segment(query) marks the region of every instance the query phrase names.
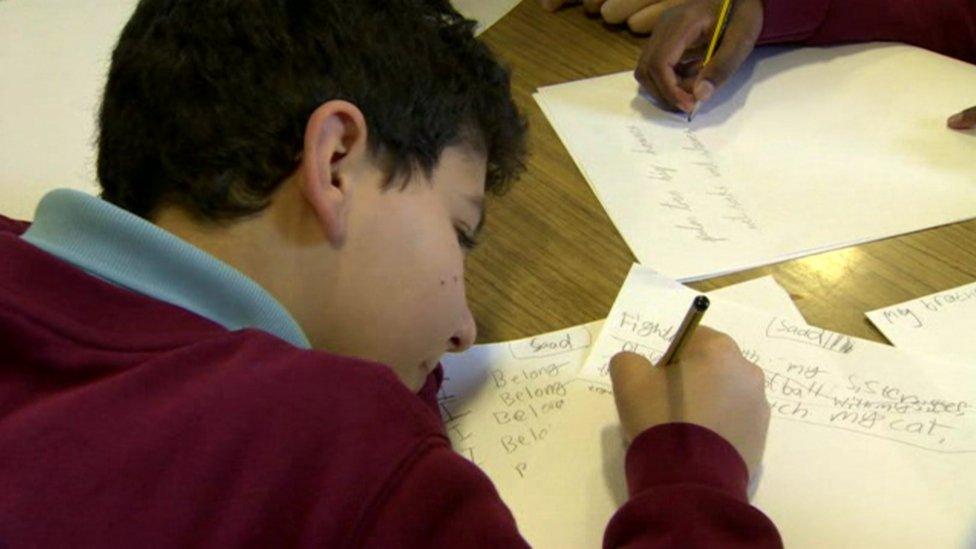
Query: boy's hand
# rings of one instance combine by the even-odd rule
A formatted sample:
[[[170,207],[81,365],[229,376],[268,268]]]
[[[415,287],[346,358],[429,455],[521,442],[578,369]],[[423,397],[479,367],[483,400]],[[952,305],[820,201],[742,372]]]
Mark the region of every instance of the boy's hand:
[[[662,13],[669,8],[683,3],[687,0],[582,0],[583,8],[591,14],[598,14],[609,24],[626,24],[631,31],[637,33],[650,33],[655,27]],[[539,0],[545,10],[554,11],[565,5],[580,3],[580,0]]]
[[[949,128],[960,130],[963,130],[976,128],[976,107],[971,107],[952,116],[946,121]]]
[[[616,403],[622,426],[629,442],[648,428],[667,423],[678,422],[693,423],[714,431],[730,442],[743,458],[752,475],[762,459],[770,416],[769,405],[765,397],[763,370],[744,358],[735,342],[725,334],[700,325],[685,348],[678,363],[655,367],[641,355],[625,352],[619,353],[611,359],[610,370]]]
[[[701,69],[702,59],[716,23],[720,0],[689,0],[665,11],[660,17],[653,34],[645,45],[635,73],[636,78],[661,104],[687,112],[691,111],[696,100],[704,102],[735,72],[753,49],[763,26],[763,6],[761,0],[740,0],[734,5],[723,37],[708,65]]]

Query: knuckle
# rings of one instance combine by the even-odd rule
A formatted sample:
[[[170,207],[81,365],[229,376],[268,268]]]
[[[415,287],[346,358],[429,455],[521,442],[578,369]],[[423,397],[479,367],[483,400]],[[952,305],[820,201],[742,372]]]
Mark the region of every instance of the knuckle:
[[[708,78],[716,87],[722,84],[728,79],[730,72],[726,69],[724,65],[715,65],[711,71]]]
[[[634,71],[633,75],[636,81],[646,87],[647,80],[646,76],[646,72],[643,67],[643,59]]]
[[[670,69],[666,57],[666,53],[663,47],[659,47],[649,52],[647,60],[647,68],[655,77],[660,78],[664,76],[665,72]]]
[[[733,348],[737,348],[737,345],[733,339],[727,333],[715,331],[716,344],[724,349]]]
[[[730,355],[741,355],[737,344],[727,333],[711,330],[708,334],[705,342],[711,354],[717,357],[727,357]]]
[[[754,383],[754,387],[760,391],[760,392],[764,393],[765,389],[766,379],[764,371],[759,367],[755,365],[750,363],[752,365],[749,367],[750,377],[751,381]]]

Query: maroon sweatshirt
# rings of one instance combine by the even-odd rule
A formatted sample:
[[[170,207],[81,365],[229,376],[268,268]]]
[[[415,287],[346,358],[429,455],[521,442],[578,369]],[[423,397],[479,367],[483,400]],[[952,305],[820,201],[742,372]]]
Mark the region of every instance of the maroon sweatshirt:
[[[886,41],[902,42],[931,50],[972,63],[976,63],[976,0],[763,0],[765,5],[763,30],[759,39],[759,44],[782,43],[800,43],[813,46],[837,44],[849,42]]]
[[[115,546],[424,546],[502,547],[524,545],[511,515],[484,474],[451,450],[433,402],[440,376],[433,376],[419,395],[412,394],[382,365],[300,349],[257,329],[231,331],[183,309],[109,284],[77,269],[17,238],[28,226],[0,217],[0,547]],[[728,443],[706,428],[673,423],[646,431],[633,442],[626,458],[630,499],[611,520],[605,539],[606,546],[779,546],[779,537],[769,520],[746,502],[746,471],[740,457]],[[973,1],[847,0],[843,2],[768,0],[762,42],[830,43],[867,40],[896,40],[921,46],[976,62],[976,16]]]
[[[259,329],[230,330],[186,310],[96,278],[19,238],[28,225],[0,218],[0,547],[307,546],[350,547],[524,547],[513,517],[484,473],[451,449],[435,404],[441,370],[415,395],[384,365],[299,348]],[[779,536],[769,520],[746,502],[747,469],[734,448],[714,432],[690,424],[671,424],[641,434],[628,452],[627,473],[632,497],[610,522],[606,545],[779,546]]]

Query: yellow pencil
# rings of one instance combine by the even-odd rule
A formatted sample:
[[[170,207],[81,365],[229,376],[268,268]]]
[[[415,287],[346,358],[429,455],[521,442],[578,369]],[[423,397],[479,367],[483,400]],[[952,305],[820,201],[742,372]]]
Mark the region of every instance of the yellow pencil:
[[[702,70],[708,64],[712,57],[717,46],[718,42],[728,20],[728,17],[731,10],[732,0],[723,0],[720,9],[714,30],[702,64]],[[696,101],[691,112],[688,115],[687,122],[691,122],[700,105],[700,101]]]

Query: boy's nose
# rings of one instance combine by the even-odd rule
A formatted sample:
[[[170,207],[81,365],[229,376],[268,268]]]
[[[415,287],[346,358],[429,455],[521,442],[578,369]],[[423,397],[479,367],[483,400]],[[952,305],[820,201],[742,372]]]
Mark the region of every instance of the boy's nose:
[[[465,351],[473,345],[476,339],[477,333],[477,329],[475,321],[469,307],[464,306],[464,314],[455,332],[449,340],[448,351],[457,353]]]

